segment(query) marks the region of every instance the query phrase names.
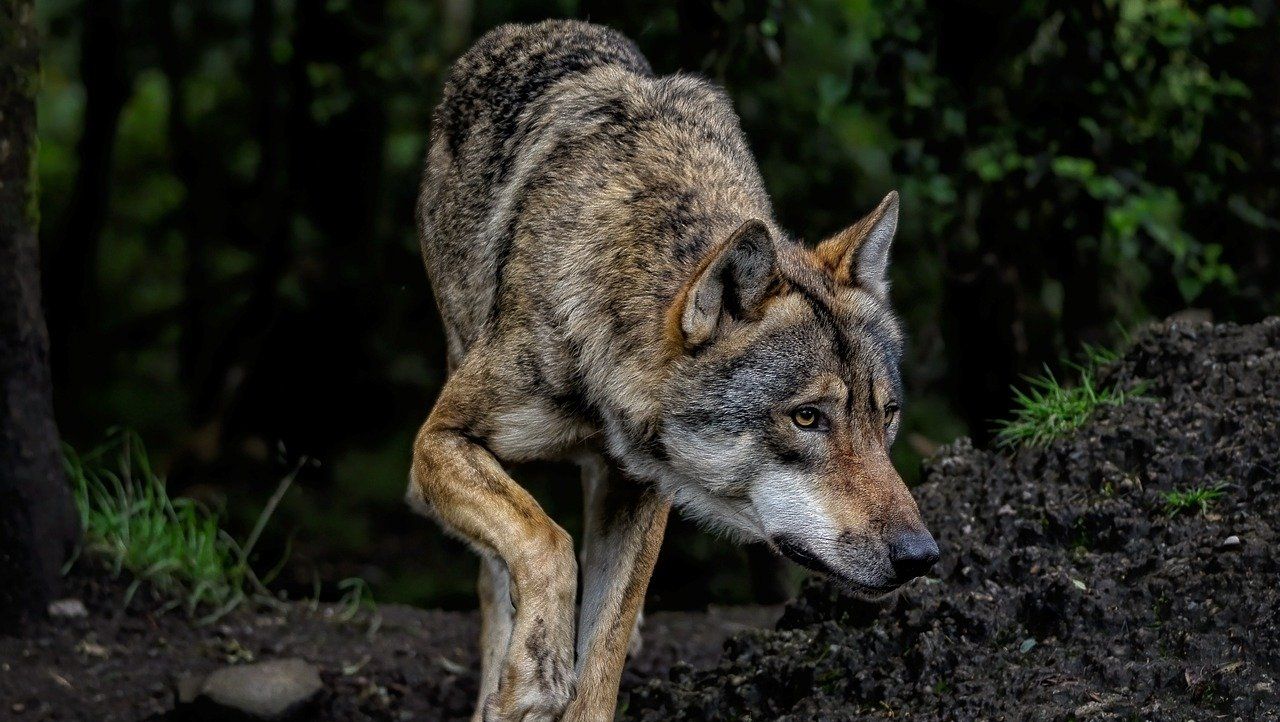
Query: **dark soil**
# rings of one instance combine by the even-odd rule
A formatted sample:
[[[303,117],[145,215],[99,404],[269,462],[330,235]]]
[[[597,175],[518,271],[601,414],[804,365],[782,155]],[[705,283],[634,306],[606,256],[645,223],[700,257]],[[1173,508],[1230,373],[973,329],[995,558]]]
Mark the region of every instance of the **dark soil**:
[[[861,602],[813,580],[785,613],[777,631],[746,633],[731,641],[717,666],[700,671],[683,668],[631,695],[628,714],[638,720],[836,720],[883,717],[913,719],[1236,719],[1280,719],[1280,566],[1276,552],[1280,507],[1280,318],[1252,326],[1162,325],[1148,330],[1103,378],[1128,389],[1145,380],[1145,397],[1102,410],[1077,434],[1042,448],[1007,453],[977,450],[964,439],[931,458],[916,496],[941,545],[944,559],[937,573],[881,605]],[[1169,516],[1163,492],[1220,484],[1225,494],[1206,511]]]
[[[326,688],[318,713],[307,720],[411,720],[421,722],[469,719],[478,678],[477,621],[474,613],[421,610],[399,605],[385,605],[376,610],[380,625],[372,632],[368,613],[344,622],[344,609],[330,605],[293,604],[281,613],[238,612],[213,625],[197,626],[179,612],[157,613],[152,605],[137,600],[123,611],[121,583],[98,576],[78,575],[73,581],[90,614],[86,617],[43,624],[21,639],[0,637],[0,720],[113,722],[140,720],[183,720],[185,713],[175,710],[176,680],[184,674],[206,672],[227,664],[292,657],[304,658],[318,666]],[[627,690],[666,674],[674,663],[706,665],[714,663],[728,637],[743,630],[773,626],[780,607],[738,607],[697,612],[661,612],[650,615],[645,626],[646,641],[640,655],[630,663],[622,685]]]
[[[1080,433],[1044,448],[1007,453],[976,450],[963,439],[931,459],[916,496],[944,551],[938,572],[885,603],[861,602],[812,579],[772,631],[757,631],[778,617],[776,607],[651,615],[645,650],[629,667],[622,693],[623,717],[639,720],[840,720],[883,717],[918,719],[1280,719],[1280,687],[1280,566],[1274,550],[1280,517],[1280,319],[1253,326],[1164,325],[1147,332],[1103,378],[1130,390],[1145,383],[1145,396],[1100,411]],[[215,626],[195,626],[179,613],[160,614],[140,600],[123,609],[120,583],[82,574],[73,580],[90,616],[43,625],[23,639],[0,639],[0,720],[174,720],[174,679],[229,663],[297,656],[319,665],[326,686],[320,720],[459,720],[469,713],[476,685],[475,616],[385,605],[378,630],[370,632],[368,620],[342,621],[337,607],[296,605],[281,613],[238,612]],[[1169,516],[1165,492],[1221,484],[1225,494],[1208,509]]]

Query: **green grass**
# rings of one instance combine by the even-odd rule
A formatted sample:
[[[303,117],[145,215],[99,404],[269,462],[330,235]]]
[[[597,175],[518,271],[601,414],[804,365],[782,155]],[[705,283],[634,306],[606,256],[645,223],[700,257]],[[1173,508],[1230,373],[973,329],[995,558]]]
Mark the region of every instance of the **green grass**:
[[[104,560],[116,576],[126,572],[133,578],[126,592],[126,605],[142,585],[149,585],[168,608],[181,607],[202,622],[215,621],[249,600],[270,604],[277,602],[249,565],[249,556],[268,519],[303,465],[296,466],[283,480],[263,510],[251,534],[242,545],[220,528],[218,515],[192,499],[169,497],[164,480],[155,473],[141,440],[132,432],[115,432],[106,444],[83,456],[68,448],[66,452],[66,464],[84,534],[81,551],[85,556]]]
[[[1162,494],[1165,512],[1170,518],[1182,514],[1206,513],[1211,506],[1224,495],[1226,485],[1221,483],[1210,487],[1204,486],[1166,492]]]
[[[1071,433],[1083,425],[1098,407],[1120,405],[1127,397],[1142,393],[1140,388],[1127,395],[1121,390],[1100,385],[1096,377],[1099,368],[1116,360],[1119,354],[1097,347],[1085,346],[1082,363],[1065,362],[1079,377],[1078,382],[1072,385],[1063,384],[1046,365],[1044,375],[1026,378],[1029,387],[1025,390],[1014,388],[1014,407],[1011,419],[996,421],[996,443],[1004,448],[1022,445],[1042,446]]]

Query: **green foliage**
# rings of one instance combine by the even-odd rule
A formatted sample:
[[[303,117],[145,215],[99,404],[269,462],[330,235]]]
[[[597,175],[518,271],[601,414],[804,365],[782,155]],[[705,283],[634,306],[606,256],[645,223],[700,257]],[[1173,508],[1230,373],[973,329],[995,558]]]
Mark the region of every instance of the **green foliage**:
[[[1098,407],[1119,405],[1135,393],[1101,385],[1097,379],[1098,368],[1117,359],[1115,353],[1097,347],[1085,346],[1083,363],[1066,363],[1079,377],[1075,385],[1064,385],[1046,365],[1043,375],[1025,378],[1029,386],[1026,390],[1013,388],[1015,407],[1011,418],[997,422],[996,442],[1002,446],[1011,447],[1022,445],[1041,446],[1068,435],[1086,423]]]
[[[1030,284],[1068,277],[1071,262],[1087,262],[1109,290],[1100,307],[1140,319],[1167,281],[1173,281],[1182,304],[1200,300],[1208,290],[1231,295],[1239,286],[1232,264],[1246,262],[1245,243],[1229,249],[1218,240],[1229,197],[1244,190],[1232,177],[1269,164],[1271,159],[1245,157],[1245,119],[1253,91],[1228,70],[1237,45],[1257,41],[1258,20],[1249,5],[1163,1],[1109,0],[1063,5],[1038,1],[1016,5],[1000,30],[978,30],[978,38],[1000,34],[998,49],[965,46],[977,57],[959,58],[959,69],[940,61],[937,40],[947,34],[935,5],[911,0],[883,2],[885,15],[908,19],[879,38],[875,64],[882,67],[900,52],[905,76],[903,89],[885,88],[894,106],[907,110],[900,119],[889,119],[903,145],[900,167],[910,172],[917,196],[928,203],[932,226],[946,236],[1014,261]],[[1268,219],[1276,214],[1274,194],[1250,188],[1269,200]],[[981,3],[971,9],[979,15],[992,4]]]
[[[1201,486],[1165,492],[1162,495],[1166,515],[1172,517],[1182,514],[1206,513],[1213,504],[1225,494],[1226,484],[1220,483],[1213,486]]]
[[[298,528],[297,545],[341,579],[365,566],[381,568],[379,595],[400,601],[463,605],[474,599],[471,559],[403,511],[402,494],[410,439],[445,376],[443,338],[422,272],[413,227],[415,195],[433,107],[450,62],[480,34],[498,24],[576,15],[614,26],[634,38],[661,74],[681,69],[710,75],[731,94],[783,225],[812,243],[857,219],[892,187],[901,190],[903,214],[891,268],[894,301],[911,339],[904,365],[910,402],[894,460],[908,479],[931,447],[965,431],[982,441],[1009,385],[1088,340],[1110,342],[1115,320],[1125,327],[1195,305],[1223,320],[1250,320],[1280,310],[1275,248],[1280,228],[1280,160],[1275,152],[1280,113],[1275,53],[1259,52],[1280,38],[1280,12],[1248,0],[1083,0],[1077,3],[916,0],[733,0],[668,4],[538,0],[427,3],[410,0],[306,2],[124,3],[122,41],[86,43],[82,0],[49,0],[36,7],[45,33],[39,111],[42,232],[51,306],[90,309],[78,324],[50,314],[61,427],[73,439],[95,438],[100,428],[123,420],[177,461],[202,484],[232,490],[224,522],[240,536],[249,532],[279,467],[270,451],[281,440],[325,460],[317,483],[290,495],[261,546],[281,547],[277,527]],[[110,121],[111,87],[85,88],[83,69],[110,66],[112,48],[118,49],[124,97],[108,155],[86,153],[82,145]],[[58,289],[71,248],[93,270],[87,288]],[[736,559],[722,546],[682,538],[674,544],[702,562]],[[573,485],[548,484],[547,509],[576,514]],[[1051,381],[1027,390],[1033,407],[1075,392]],[[105,222],[98,236],[70,227],[101,212]],[[385,525],[396,529],[400,545],[385,549]],[[743,576],[725,562],[724,589]],[[57,359],[91,359],[83,368],[59,367]],[[107,167],[84,167],[88,156],[109,159]]]
[[[169,608],[183,607],[190,616],[201,614],[200,622],[215,621],[251,598],[268,602],[272,599],[249,565],[249,555],[275,504],[268,504],[254,533],[242,547],[219,527],[219,516],[191,499],[169,497],[164,480],[155,473],[140,438],[132,432],[118,432],[105,444],[83,456],[68,448],[64,454],[84,535],[82,550],[85,556],[104,560],[116,576],[127,572],[132,579],[126,593],[126,605],[144,583],[150,586]],[[278,500],[293,478],[292,474],[283,481],[274,499]]]

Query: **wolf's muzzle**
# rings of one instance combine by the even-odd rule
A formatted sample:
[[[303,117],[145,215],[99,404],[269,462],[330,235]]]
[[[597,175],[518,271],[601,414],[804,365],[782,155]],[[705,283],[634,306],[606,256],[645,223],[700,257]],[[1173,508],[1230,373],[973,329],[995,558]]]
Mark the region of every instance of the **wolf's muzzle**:
[[[789,559],[805,568],[825,574],[831,574],[832,570],[827,564],[797,541],[785,535],[774,535],[770,540],[776,549]]]

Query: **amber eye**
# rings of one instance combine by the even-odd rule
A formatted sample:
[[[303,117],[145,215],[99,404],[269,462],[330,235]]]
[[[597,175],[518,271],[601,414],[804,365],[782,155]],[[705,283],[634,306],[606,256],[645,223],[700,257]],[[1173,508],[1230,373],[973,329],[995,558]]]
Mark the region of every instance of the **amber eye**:
[[[822,418],[821,412],[812,407],[805,406],[797,409],[792,413],[792,419],[794,424],[801,429],[818,429]]]
[[[900,405],[894,402],[891,402],[885,405],[884,410],[885,417],[884,424],[885,428],[890,427],[895,421],[900,410]]]

